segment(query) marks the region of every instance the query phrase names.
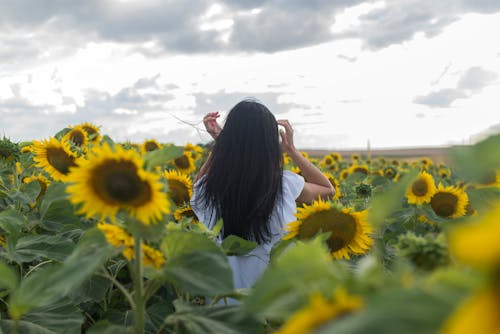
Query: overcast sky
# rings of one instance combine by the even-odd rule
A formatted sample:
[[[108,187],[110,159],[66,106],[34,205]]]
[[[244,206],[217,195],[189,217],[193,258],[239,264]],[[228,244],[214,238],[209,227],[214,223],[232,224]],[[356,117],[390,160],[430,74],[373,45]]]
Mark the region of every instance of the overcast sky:
[[[88,121],[100,126],[102,131],[118,141],[140,142],[151,137],[166,143],[207,142],[209,137],[203,130],[201,119],[206,112],[220,110],[224,117],[231,107],[245,97],[254,97],[266,104],[276,117],[289,119],[295,128],[297,146],[301,148],[364,148],[369,140],[372,147],[399,147],[432,146],[469,143],[484,134],[500,130],[500,46],[498,34],[500,30],[500,0],[388,0],[384,1],[342,0],[188,0],[0,0],[0,133],[16,141],[47,138],[66,126]]]

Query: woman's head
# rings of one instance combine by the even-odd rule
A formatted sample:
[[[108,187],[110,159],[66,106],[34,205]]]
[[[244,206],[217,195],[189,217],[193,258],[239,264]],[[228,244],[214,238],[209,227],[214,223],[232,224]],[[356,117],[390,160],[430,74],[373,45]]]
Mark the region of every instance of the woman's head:
[[[204,192],[201,197],[205,201],[205,205],[215,205],[218,211],[218,218],[222,218],[224,222],[224,236],[233,234],[251,240],[262,242],[268,240],[270,235],[267,223],[277,200],[281,193],[282,177],[282,156],[276,119],[270,111],[261,103],[250,100],[244,100],[235,105],[230,111],[227,117],[223,128],[216,140],[208,164],[208,170],[206,176],[201,182],[204,186]]]

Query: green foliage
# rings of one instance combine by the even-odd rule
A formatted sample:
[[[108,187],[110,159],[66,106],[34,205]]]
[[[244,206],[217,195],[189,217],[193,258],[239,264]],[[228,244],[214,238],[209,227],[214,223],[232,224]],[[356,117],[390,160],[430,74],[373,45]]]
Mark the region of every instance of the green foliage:
[[[398,238],[398,242],[396,246],[399,255],[411,261],[411,263],[420,269],[430,271],[449,263],[449,256],[447,246],[445,242],[444,237],[442,234],[437,237],[433,235],[428,234],[424,236],[418,236],[411,232],[407,232],[406,234],[402,235]]]

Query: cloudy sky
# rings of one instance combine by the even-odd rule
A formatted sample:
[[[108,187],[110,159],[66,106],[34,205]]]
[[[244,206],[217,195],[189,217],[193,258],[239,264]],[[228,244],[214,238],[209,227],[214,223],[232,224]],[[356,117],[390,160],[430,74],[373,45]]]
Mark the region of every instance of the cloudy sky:
[[[223,0],[219,1],[201,0],[0,0],[0,133],[16,141],[47,138],[66,126],[88,121],[100,126],[102,131],[118,141],[140,142],[150,138],[179,144],[209,141],[200,121],[206,112],[219,110],[224,116],[232,106],[245,97],[254,97],[266,104],[276,117],[289,119],[294,126],[297,146],[304,148],[364,148],[369,140],[372,147],[407,147],[471,143],[484,134],[500,130],[500,45],[497,40],[500,29],[500,0]]]

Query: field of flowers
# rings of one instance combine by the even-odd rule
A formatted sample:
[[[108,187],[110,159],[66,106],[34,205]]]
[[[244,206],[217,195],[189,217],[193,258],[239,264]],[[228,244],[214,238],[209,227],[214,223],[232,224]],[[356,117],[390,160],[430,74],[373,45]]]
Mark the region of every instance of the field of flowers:
[[[0,333],[287,333],[500,333],[500,136],[493,136],[473,146],[451,148],[448,153],[454,162],[448,165],[424,157],[410,161],[380,157],[342,156],[334,152],[321,157],[308,157],[329,179],[336,190],[335,198],[298,207],[295,221],[287,225],[284,238],[273,248],[270,265],[256,285],[250,290],[235,290],[227,256],[246,254],[256,244],[231,235],[219,245],[216,240],[222,221],[211,231],[199,222],[189,206],[193,179],[208,153],[208,147],[189,144],[183,147],[148,140],[143,143],[116,143],[93,124],[85,123],[61,130],[51,138],[39,141],[16,143],[6,138],[0,139]],[[284,168],[301,174],[288,157],[284,155]]]

